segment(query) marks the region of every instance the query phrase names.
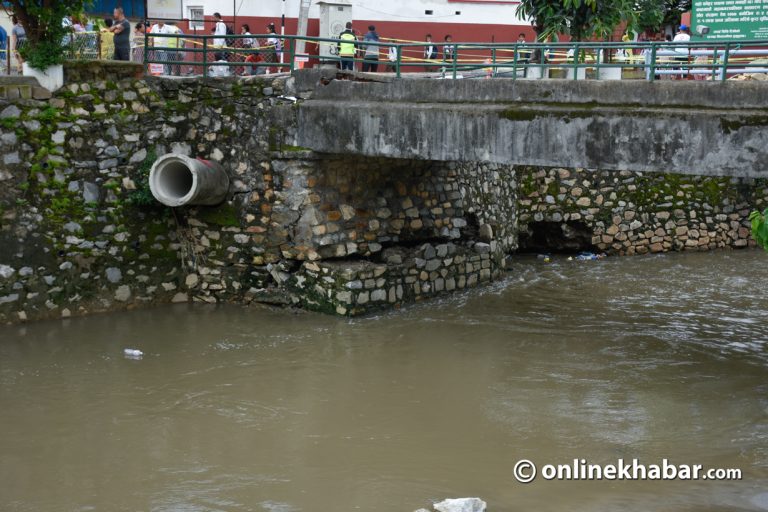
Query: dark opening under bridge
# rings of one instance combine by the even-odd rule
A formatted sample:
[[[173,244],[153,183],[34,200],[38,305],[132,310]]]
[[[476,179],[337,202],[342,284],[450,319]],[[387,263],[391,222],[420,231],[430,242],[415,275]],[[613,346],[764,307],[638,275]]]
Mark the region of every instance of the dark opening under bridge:
[[[768,83],[759,81],[727,82],[661,81],[588,81],[559,80],[537,81],[499,79],[489,80],[457,80],[369,78],[365,81],[334,80],[318,86],[323,71],[313,70],[296,73],[296,90],[312,90],[311,98],[299,104],[296,145],[325,153],[351,154],[444,161],[477,161],[521,165],[555,166],[742,177],[768,177]]]

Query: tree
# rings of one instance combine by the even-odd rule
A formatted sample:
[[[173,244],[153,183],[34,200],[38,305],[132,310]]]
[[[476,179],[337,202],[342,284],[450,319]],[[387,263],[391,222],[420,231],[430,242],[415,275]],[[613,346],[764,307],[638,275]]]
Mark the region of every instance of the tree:
[[[582,41],[596,36],[603,39],[608,38],[621,23],[626,23],[628,30],[632,30],[636,27],[637,21],[636,5],[634,0],[522,0],[517,9],[517,15],[523,17],[531,19],[539,40],[545,40],[549,37],[559,34],[569,34],[574,40]]]
[[[679,25],[682,13],[691,9],[691,0],[637,0],[638,24],[638,28],[643,31],[658,32],[664,25]]]
[[[27,37],[27,42],[20,50],[21,57],[32,67],[41,70],[63,62],[66,49],[62,43],[69,30],[63,26],[62,22],[65,16],[80,13],[90,4],[92,0],[9,0],[6,4],[6,10],[16,16],[26,31]]]
[[[637,4],[638,20],[637,26],[639,30],[646,32],[658,32],[662,27],[664,23],[666,12],[666,6],[669,0],[639,0]]]

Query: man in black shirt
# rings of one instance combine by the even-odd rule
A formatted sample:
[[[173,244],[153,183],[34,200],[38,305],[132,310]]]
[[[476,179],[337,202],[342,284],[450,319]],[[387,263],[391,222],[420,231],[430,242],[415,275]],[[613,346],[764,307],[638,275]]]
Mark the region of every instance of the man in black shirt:
[[[123,9],[120,7],[114,8],[114,24],[108,30],[114,33],[114,46],[115,50],[114,55],[114,60],[129,61],[130,59],[130,37],[131,25],[125,17]]]

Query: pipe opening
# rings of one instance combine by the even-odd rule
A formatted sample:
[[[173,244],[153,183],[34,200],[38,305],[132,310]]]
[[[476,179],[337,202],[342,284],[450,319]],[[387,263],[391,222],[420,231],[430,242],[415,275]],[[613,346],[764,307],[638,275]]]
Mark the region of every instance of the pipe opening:
[[[157,183],[165,196],[176,200],[180,200],[186,197],[192,190],[194,179],[191,170],[182,162],[169,162],[158,174]]]
[[[229,189],[229,179],[226,173],[218,163],[200,159],[195,159],[179,154],[168,154],[159,158],[153,165],[149,178],[149,183],[153,196],[160,202],[168,206],[175,207],[187,205],[217,205],[224,201]]]

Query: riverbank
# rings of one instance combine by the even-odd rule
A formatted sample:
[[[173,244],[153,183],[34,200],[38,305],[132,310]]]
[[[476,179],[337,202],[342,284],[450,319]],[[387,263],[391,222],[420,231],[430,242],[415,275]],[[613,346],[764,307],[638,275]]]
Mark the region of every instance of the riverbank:
[[[585,250],[620,255],[752,246],[747,217],[749,210],[767,205],[766,180],[558,168],[533,168],[474,162],[443,162],[318,154],[293,145],[296,128],[296,103],[323,85],[300,77],[231,79],[159,79],[136,76],[137,66],[91,63],[67,70],[68,84],[49,99],[0,100],[0,323],[14,323],[176,303],[263,303],[352,316],[387,309],[494,282],[504,275],[507,258],[521,251]],[[223,204],[170,209],[155,202],[146,181],[154,160],[169,152],[218,161],[229,175],[231,187]]]

